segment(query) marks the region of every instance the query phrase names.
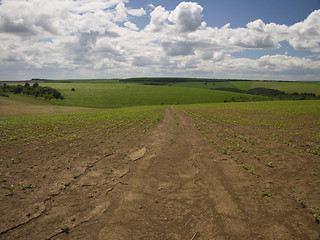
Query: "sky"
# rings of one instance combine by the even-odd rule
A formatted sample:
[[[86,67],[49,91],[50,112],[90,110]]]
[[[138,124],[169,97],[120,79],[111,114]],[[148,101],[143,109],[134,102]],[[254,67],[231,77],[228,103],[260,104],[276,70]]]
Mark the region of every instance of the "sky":
[[[0,0],[0,80],[27,80],[33,78],[58,79],[80,79],[97,78],[102,79],[140,77],[180,77],[288,80],[320,80],[320,0],[240,0],[210,0],[186,1],[164,0]]]

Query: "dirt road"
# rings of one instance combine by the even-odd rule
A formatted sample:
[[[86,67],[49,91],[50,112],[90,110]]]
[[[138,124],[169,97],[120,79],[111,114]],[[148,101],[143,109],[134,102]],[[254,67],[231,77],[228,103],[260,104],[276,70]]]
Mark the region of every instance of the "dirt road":
[[[40,207],[39,214],[28,222],[6,232],[1,239],[193,239],[319,239],[319,228],[304,213],[300,214],[295,202],[285,199],[263,197],[260,190],[268,184],[260,175],[251,176],[247,171],[241,171],[241,165],[233,157],[214,150],[211,142],[202,135],[194,126],[194,120],[181,112],[170,107],[165,110],[163,121],[143,139],[129,139],[116,153],[96,162],[81,175],[71,182],[72,191],[64,191],[60,194],[47,199]],[[110,165],[110,171],[106,174],[105,169]]]

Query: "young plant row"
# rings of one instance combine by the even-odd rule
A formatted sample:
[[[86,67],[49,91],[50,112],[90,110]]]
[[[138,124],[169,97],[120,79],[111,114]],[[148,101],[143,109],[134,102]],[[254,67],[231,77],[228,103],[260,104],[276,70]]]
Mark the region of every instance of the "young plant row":
[[[315,188],[320,182],[317,174],[319,165],[320,158],[318,152],[320,149],[319,133],[318,129],[319,115],[310,115],[304,116],[296,114],[290,114],[273,111],[269,111],[264,114],[258,111],[246,109],[236,108],[235,103],[232,108],[228,109],[229,105],[226,108],[222,109],[213,105],[203,106],[181,106],[176,107],[194,120],[194,125],[211,143],[214,150],[226,155],[226,157],[234,160],[239,166],[239,171],[245,171],[254,178],[258,177],[261,187],[266,181],[271,183],[261,189],[263,196],[271,197],[275,195],[286,195],[295,200],[304,199],[314,209],[313,213],[316,214],[320,211],[320,206],[314,194],[319,191]]]

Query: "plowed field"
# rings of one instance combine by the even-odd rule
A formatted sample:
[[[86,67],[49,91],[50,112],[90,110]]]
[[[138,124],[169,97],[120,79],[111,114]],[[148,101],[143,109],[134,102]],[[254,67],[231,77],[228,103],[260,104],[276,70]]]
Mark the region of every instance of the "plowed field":
[[[300,114],[273,110],[247,109],[238,104],[206,105],[133,108],[82,113],[5,118],[0,119],[1,154],[0,173],[1,186],[0,193],[0,239],[315,239],[320,239],[320,228],[318,215],[320,211],[320,118],[319,113]]]

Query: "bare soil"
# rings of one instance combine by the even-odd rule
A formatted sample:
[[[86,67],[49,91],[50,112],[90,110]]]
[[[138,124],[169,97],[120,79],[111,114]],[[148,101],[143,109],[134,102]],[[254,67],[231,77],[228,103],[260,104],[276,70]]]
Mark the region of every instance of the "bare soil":
[[[93,109],[81,107],[77,107],[59,106],[47,103],[47,102],[35,99],[28,97],[24,97],[18,96],[13,99],[12,97],[8,98],[9,97],[0,97],[0,117],[15,116],[24,115],[45,114],[68,113],[82,111],[88,111]]]
[[[124,133],[115,134],[112,138],[105,137],[103,145],[114,144],[116,149],[101,153],[102,145],[92,144],[88,141],[81,143],[70,152],[58,145],[54,147],[56,155],[36,164],[30,159],[20,164],[10,163],[0,165],[0,176],[9,182],[37,183],[36,189],[30,186],[10,194],[4,188],[0,193],[0,239],[164,239],[309,239],[316,240],[320,239],[320,226],[314,220],[309,208],[314,207],[316,212],[320,208],[319,177],[311,174],[315,169],[319,172],[319,156],[300,152],[297,161],[303,161],[303,173],[299,174],[299,169],[292,163],[282,167],[280,159],[277,168],[264,166],[270,157],[266,152],[254,153],[265,161],[255,165],[254,173],[247,171],[241,163],[245,162],[250,167],[259,161],[253,156],[239,152],[228,154],[213,146],[212,139],[199,131],[195,126],[198,120],[170,107],[165,110],[163,121],[144,135],[139,133],[128,135]],[[35,151],[29,153],[35,159],[43,158],[53,151],[49,149],[40,153]],[[20,146],[13,146],[0,153],[8,157],[18,150]],[[264,135],[253,128],[252,133],[258,139],[268,138],[268,134]],[[305,180],[308,184],[301,184],[292,175],[302,177],[308,174]],[[304,194],[307,207],[297,199],[299,194]],[[215,146],[223,146],[225,142],[216,138]],[[73,157],[73,161],[60,165],[59,160],[66,160]],[[288,162],[292,159],[290,154],[285,154]],[[210,129],[202,127],[209,136]],[[214,130],[220,126],[210,125]],[[262,193],[269,190],[270,196]],[[286,186],[296,186],[295,190]],[[242,128],[234,125],[233,129]],[[81,154],[75,155],[78,150]]]

